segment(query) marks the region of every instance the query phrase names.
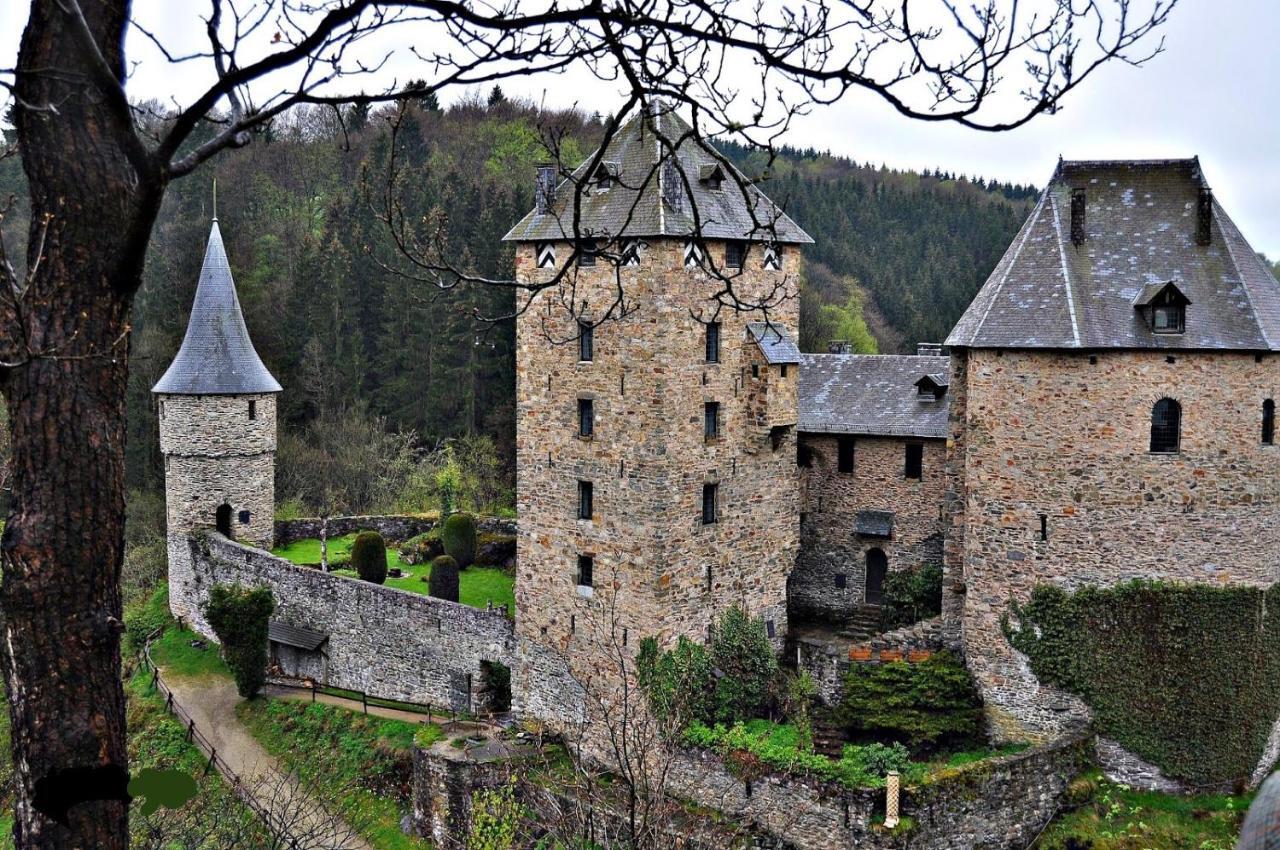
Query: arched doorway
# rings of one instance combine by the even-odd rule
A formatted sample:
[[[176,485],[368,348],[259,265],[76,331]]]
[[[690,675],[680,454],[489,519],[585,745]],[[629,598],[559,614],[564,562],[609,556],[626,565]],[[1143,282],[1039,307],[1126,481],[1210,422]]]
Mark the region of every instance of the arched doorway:
[[[888,567],[887,556],[881,548],[871,548],[866,554],[865,595],[865,604],[880,605],[883,600],[883,586]]]
[[[231,528],[231,519],[232,509],[229,504],[224,503],[216,509],[216,528],[219,533],[228,538],[232,537]]]

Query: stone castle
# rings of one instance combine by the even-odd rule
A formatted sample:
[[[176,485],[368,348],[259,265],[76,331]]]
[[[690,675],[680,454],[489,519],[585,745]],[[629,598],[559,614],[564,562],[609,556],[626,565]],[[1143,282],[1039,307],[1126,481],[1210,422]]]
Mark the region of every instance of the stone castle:
[[[1280,460],[1274,438],[1274,401],[1280,390],[1280,286],[1213,197],[1197,161],[1061,162],[1035,209],[944,345],[922,345],[916,355],[801,354],[795,344],[803,245],[813,241],[715,150],[694,140],[680,116],[662,109],[636,116],[572,175],[539,169],[535,209],[512,228],[517,280],[533,293],[517,324],[517,611],[513,627],[436,599],[396,601],[433,626],[433,641],[459,640],[456,659],[418,644],[371,647],[361,629],[403,593],[296,569],[261,552],[243,555],[204,528],[265,548],[271,544],[276,383],[252,349],[215,222],[186,338],[171,368],[157,385],[168,504],[171,601],[174,613],[199,625],[201,600],[211,580],[252,579],[275,587],[283,620],[316,633],[327,677],[346,688],[379,683],[385,695],[459,706],[471,695],[479,662],[510,665],[516,712],[531,718],[568,719],[581,714],[581,684],[646,637],[704,639],[716,616],[734,604],[761,618],[779,650],[813,624],[839,630],[881,602],[886,575],[941,564],[944,599],[937,640],[962,654],[981,687],[997,738],[1048,739],[1088,716],[1082,702],[1040,684],[1000,632],[1000,616],[1037,583],[1108,585],[1139,576],[1268,586],[1278,580]],[[735,310],[735,302],[767,306],[763,313]]]

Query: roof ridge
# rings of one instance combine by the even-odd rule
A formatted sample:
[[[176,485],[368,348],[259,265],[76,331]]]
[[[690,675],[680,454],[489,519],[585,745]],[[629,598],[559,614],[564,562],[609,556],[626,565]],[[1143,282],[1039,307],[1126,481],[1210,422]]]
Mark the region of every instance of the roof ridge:
[[[1064,294],[1068,309],[1074,342],[1078,348],[1081,344],[1080,333],[1074,303],[1074,296],[1071,284],[1069,267],[1056,198],[1051,191],[1046,190],[1052,209],[1052,215],[1063,278]]]
[[[1007,261],[1003,256],[999,262],[1004,266],[1000,279],[990,297],[975,328],[966,335],[972,340],[980,334],[997,300],[1003,287],[1008,280],[1011,269],[1018,259],[1043,209],[1050,190],[1046,185],[1036,206],[1028,217],[1010,249],[1012,253],[1008,254]],[[979,294],[983,291],[980,287]]]
[[[1274,349],[1276,345],[1259,317],[1258,311],[1248,282],[1232,244],[1233,240],[1228,238],[1221,223],[1224,219],[1238,233],[1238,229],[1233,221],[1221,207],[1216,198],[1211,199],[1215,216],[1219,221],[1219,230],[1223,232],[1223,241],[1227,251],[1227,255],[1237,276],[1241,288],[1249,305],[1249,313],[1264,341],[1270,349]],[[1252,250],[1251,254],[1260,265],[1261,261]]]

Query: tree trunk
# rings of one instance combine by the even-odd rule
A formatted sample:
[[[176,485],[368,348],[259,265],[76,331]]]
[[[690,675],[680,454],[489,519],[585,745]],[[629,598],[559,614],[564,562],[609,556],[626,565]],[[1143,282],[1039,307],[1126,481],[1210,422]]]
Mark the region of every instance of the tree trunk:
[[[86,26],[106,62],[97,61],[71,14],[54,0],[34,0],[18,61],[16,127],[32,203],[27,265],[34,269],[23,297],[0,301],[0,360],[14,364],[0,371],[0,388],[9,407],[12,435],[13,501],[0,548],[0,605],[4,620],[4,673],[10,700],[16,800],[16,847],[127,850],[128,783],[124,698],[120,674],[121,603],[119,585],[123,550],[124,422],[130,305],[141,278],[145,251],[164,185],[139,146],[126,105],[112,93],[103,69],[123,80],[122,37],[128,11],[126,0],[82,1]]]

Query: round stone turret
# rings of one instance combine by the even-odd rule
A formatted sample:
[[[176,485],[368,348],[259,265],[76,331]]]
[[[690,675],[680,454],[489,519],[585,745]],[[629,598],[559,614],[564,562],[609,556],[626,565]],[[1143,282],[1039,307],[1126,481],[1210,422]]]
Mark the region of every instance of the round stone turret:
[[[255,352],[244,322],[216,219],[211,231],[193,307],[183,343],[171,366],[152,390],[157,396],[161,450],[164,455],[171,609],[179,617],[197,616],[197,589],[193,586],[190,543],[191,532],[205,528],[259,547],[270,547],[273,538],[274,462],[276,447],[276,395],[282,389]]]

